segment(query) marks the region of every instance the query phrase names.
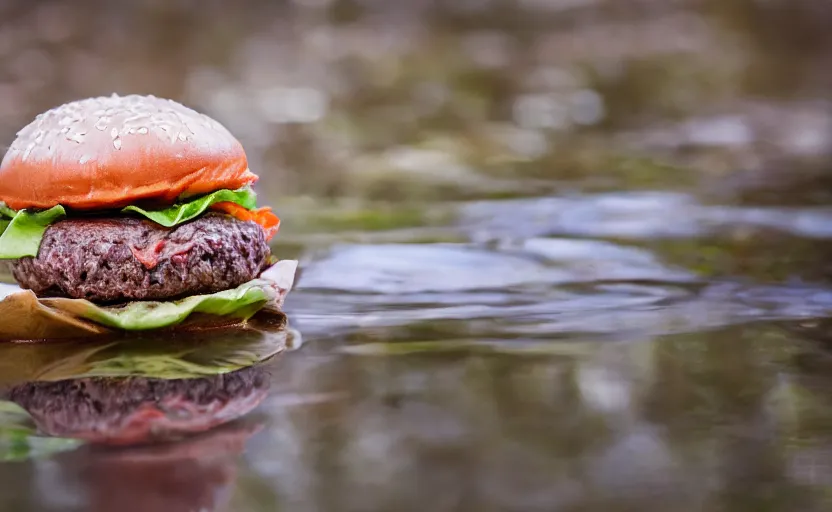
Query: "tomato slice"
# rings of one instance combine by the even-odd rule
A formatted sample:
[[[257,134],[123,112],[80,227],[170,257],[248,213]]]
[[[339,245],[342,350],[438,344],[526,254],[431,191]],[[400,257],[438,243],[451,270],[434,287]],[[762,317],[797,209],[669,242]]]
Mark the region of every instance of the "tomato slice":
[[[280,219],[272,212],[271,208],[265,207],[254,210],[249,210],[233,202],[220,202],[212,205],[212,209],[225,213],[243,221],[251,221],[260,225],[263,229],[265,233],[267,241],[272,239],[278,232],[280,224]]]

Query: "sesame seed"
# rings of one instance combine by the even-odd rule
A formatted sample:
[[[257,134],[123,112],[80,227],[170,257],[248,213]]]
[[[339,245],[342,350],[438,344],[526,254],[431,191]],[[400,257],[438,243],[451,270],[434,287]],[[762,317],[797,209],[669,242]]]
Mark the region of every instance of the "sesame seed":
[[[114,127],[111,131],[110,134],[113,139],[117,138],[118,136],[118,129]]]
[[[137,133],[142,134],[147,134],[148,132],[148,128],[144,127],[140,127],[139,129],[138,127]]]
[[[122,146],[122,142],[120,138],[116,138],[113,140],[113,144],[116,150],[120,150]]]
[[[67,137],[68,140],[75,142],[79,144],[83,142],[84,140],[84,134],[80,132],[77,132]]]
[[[128,123],[132,122],[149,117],[151,115],[147,113],[143,113],[139,112],[134,115],[129,117],[125,119],[125,122],[129,122]],[[130,110],[134,112],[136,111],[134,110]]]

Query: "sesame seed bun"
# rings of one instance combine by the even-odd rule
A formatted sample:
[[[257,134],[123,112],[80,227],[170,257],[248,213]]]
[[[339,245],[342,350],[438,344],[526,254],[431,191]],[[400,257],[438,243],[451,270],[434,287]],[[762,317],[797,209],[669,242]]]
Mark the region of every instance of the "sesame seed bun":
[[[238,140],[217,121],[173,101],[149,96],[121,96],[114,95],[70,102],[43,113],[20,131],[0,164],[0,199],[14,209],[47,208],[60,204],[66,207],[82,210],[118,208],[144,200],[172,203],[180,195],[198,195],[221,189],[237,189],[257,180],[257,176],[250,172],[244,150]]]

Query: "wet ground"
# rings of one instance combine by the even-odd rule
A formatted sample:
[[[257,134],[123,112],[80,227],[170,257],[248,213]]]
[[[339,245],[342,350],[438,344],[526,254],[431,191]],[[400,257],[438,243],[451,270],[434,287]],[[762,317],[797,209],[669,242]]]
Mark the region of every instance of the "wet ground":
[[[198,437],[151,447],[107,449],[44,437],[18,409],[4,410],[0,502],[2,510],[608,510],[821,511],[832,506],[832,140],[830,11],[823,2],[585,1],[562,2],[250,2],[234,12],[215,3],[195,11],[187,2],[106,9],[8,6],[0,44],[4,141],[30,116],[61,101],[115,90],[171,96],[212,114],[238,134],[262,179],[257,188],[284,220],[274,252],[302,261],[297,286],[285,303],[289,321],[304,342],[264,363],[270,392],[251,413]],[[81,356],[20,354],[21,360],[63,368]]]

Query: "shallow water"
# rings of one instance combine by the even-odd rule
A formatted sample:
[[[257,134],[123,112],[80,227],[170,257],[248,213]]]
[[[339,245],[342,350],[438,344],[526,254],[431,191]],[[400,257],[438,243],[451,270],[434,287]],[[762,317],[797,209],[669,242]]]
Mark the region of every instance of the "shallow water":
[[[641,510],[759,510],[826,510],[831,475],[828,457],[832,433],[829,413],[828,322],[753,322],[693,332],[650,336],[552,334],[547,340],[491,339],[462,332],[461,326],[365,328],[332,342],[314,340],[270,364],[272,392],[252,416],[191,441],[193,449],[182,445],[112,451],[84,447],[2,465],[4,483],[23,493],[6,494],[5,507],[15,510],[111,510],[145,510],[151,495],[161,510],[188,510],[228,503],[226,510],[273,510],[284,506],[296,510],[415,510],[427,507],[443,510],[551,510],[553,506],[569,509]]]
[[[18,408],[0,408],[0,510],[486,510],[608,510],[821,511],[832,506],[832,258],[832,215],[829,11],[816,2],[588,0],[573,2],[252,2],[234,13],[216,3],[196,10],[185,2],[147,3],[132,10],[18,6],[1,12],[18,25],[1,27],[0,128],[6,141],[29,116],[67,99],[118,90],[175,97],[215,116],[240,137],[261,180],[257,190],[284,220],[273,250],[302,264],[295,287],[284,307],[303,344],[268,361],[270,393],[251,414],[191,439],[148,447],[109,449],[44,436]],[[74,352],[18,346],[0,378],[29,380],[34,367],[67,372],[86,360]],[[217,365],[251,360],[206,346],[192,352],[189,361]],[[24,60],[10,49],[26,48]]]

